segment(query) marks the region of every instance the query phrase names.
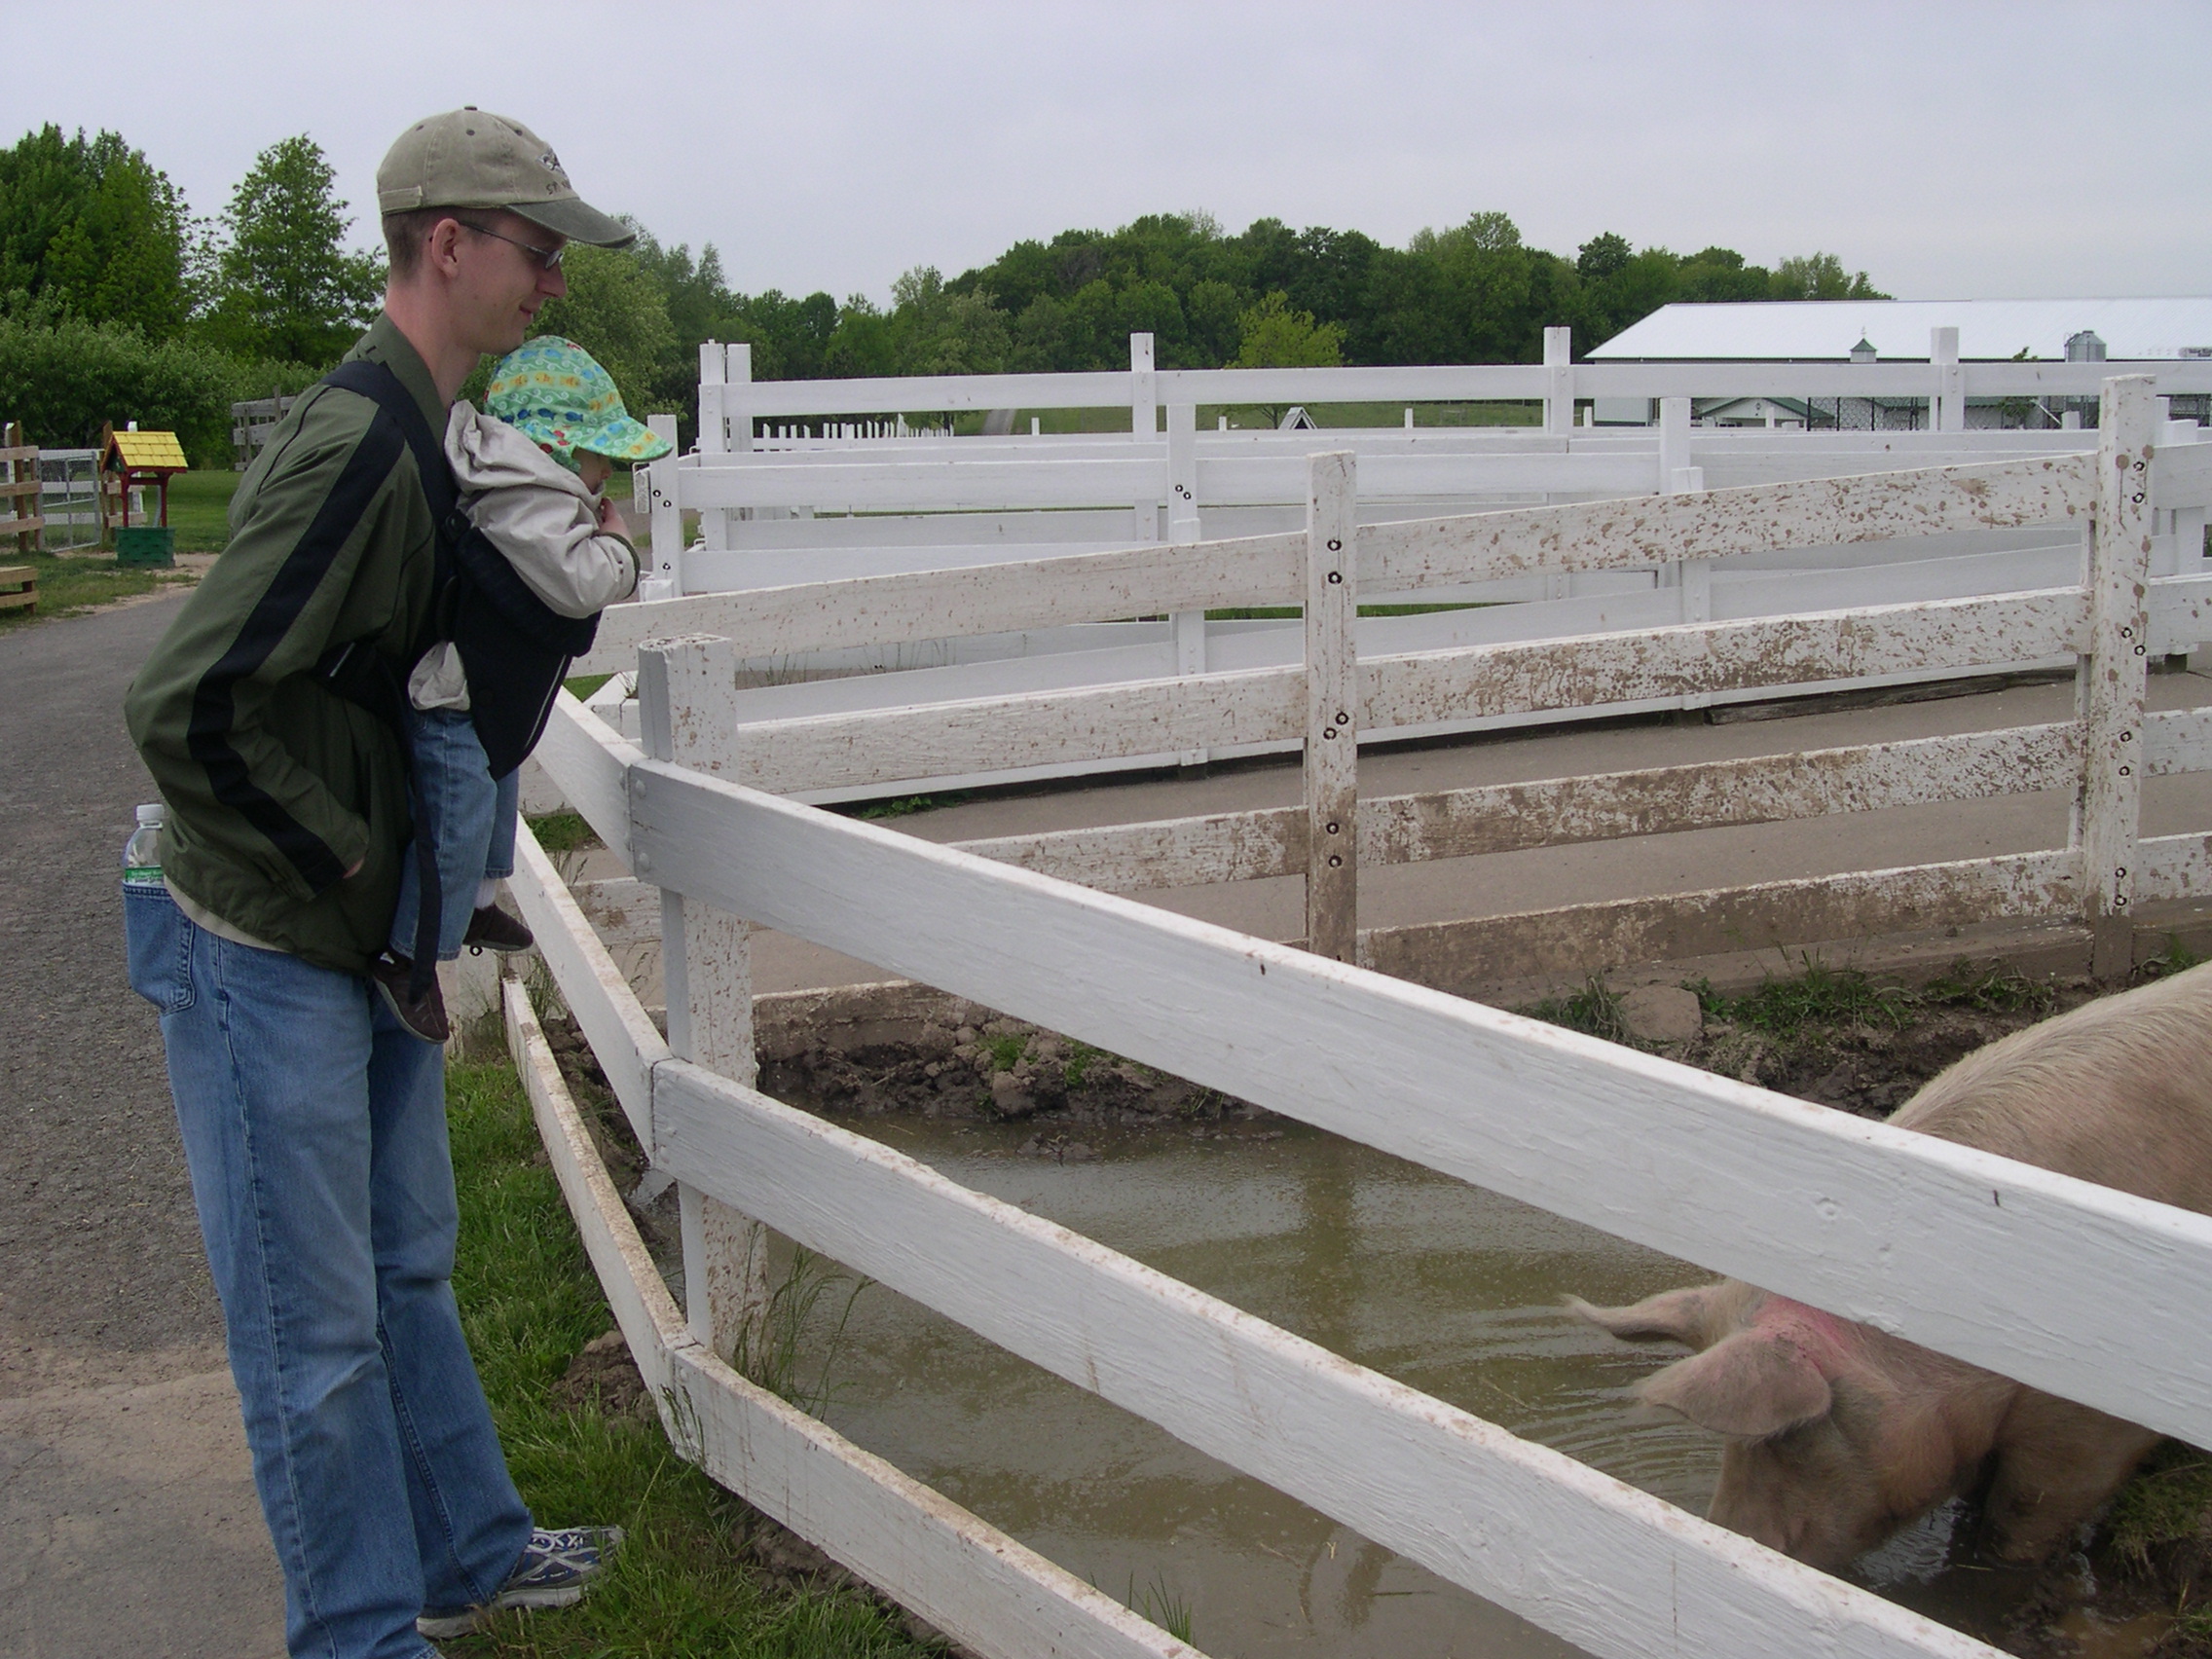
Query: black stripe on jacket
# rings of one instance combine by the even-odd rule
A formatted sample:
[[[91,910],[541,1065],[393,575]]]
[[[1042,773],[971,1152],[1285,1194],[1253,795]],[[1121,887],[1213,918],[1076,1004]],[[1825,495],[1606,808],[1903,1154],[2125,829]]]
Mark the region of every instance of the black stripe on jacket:
[[[405,442],[389,417],[379,409],[314,517],[241,627],[229,649],[205,672],[195,688],[187,736],[188,754],[205,769],[214,797],[239,813],[275,845],[315,894],[344,878],[345,869],[333,850],[252,781],[243,758],[231,744],[236,683],[255,674],[296,623],[401,455]]]

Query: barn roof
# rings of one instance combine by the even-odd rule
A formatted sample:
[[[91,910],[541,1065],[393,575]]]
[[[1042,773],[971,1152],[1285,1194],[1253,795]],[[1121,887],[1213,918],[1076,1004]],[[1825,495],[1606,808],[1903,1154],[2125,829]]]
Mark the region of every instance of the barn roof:
[[[2090,329],[2102,339],[2112,360],[2212,356],[2212,297],[2143,299],[1768,302],[1667,305],[1588,352],[1592,360],[1728,360],[1846,361],[1856,341],[1870,342],[1884,360],[1927,360],[1933,327],[1957,326],[1962,359],[2010,359],[2024,348],[2032,359],[2064,359],[2067,337]]]
[[[174,431],[123,430],[111,433],[112,449],[125,467],[131,469],[186,469],[189,465]]]

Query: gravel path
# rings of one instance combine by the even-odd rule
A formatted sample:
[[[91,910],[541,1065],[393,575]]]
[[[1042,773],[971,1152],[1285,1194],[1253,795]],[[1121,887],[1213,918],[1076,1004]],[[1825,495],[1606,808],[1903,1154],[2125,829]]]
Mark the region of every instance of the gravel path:
[[[182,602],[168,597],[0,635],[0,1010],[5,1010],[5,1066],[0,1069],[0,1397],[67,1380],[91,1362],[130,1372],[102,1381],[147,1382],[204,1365],[222,1338],[219,1311],[202,1253],[153,1011],[127,986],[121,932],[120,848],[151,786],[126,732],[120,707],[129,680]]]
[[[0,1653],[74,1659],[126,1652],[170,1659],[250,1659],[281,1653],[281,1584],[253,1494],[235,1396],[224,1362],[220,1313],[202,1252],[153,1011],[127,987],[121,933],[120,848],[150,787],[121,719],[124,688],[183,601],[170,595],[0,634]]]

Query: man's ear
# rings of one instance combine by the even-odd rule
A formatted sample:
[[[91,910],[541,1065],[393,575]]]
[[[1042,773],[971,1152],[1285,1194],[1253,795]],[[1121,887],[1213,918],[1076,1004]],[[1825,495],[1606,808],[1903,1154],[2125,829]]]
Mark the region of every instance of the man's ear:
[[[1734,1334],[1700,1354],[1669,1366],[1639,1384],[1635,1391],[1641,1403],[1674,1412],[1703,1427],[1734,1437],[1761,1438],[1826,1415],[1834,1401],[1830,1384],[1801,1346],[1788,1335],[1754,1328]]]

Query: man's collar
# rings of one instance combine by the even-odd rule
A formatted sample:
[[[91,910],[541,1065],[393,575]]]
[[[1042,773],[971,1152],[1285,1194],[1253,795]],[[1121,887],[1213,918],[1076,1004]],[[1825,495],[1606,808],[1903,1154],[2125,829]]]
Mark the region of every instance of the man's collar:
[[[443,432],[450,412],[420,353],[388,315],[380,311],[367,331],[348,354],[348,359],[362,358],[382,362],[392,371],[418,402],[432,431]]]

